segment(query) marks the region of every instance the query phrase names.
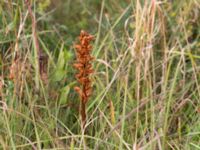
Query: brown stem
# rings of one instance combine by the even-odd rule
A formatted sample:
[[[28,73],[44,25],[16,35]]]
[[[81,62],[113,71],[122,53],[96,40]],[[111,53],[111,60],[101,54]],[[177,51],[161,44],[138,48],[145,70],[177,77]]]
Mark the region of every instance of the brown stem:
[[[83,130],[85,128],[86,120],[86,105],[84,101],[85,100],[81,100],[80,105],[80,111],[82,123]]]

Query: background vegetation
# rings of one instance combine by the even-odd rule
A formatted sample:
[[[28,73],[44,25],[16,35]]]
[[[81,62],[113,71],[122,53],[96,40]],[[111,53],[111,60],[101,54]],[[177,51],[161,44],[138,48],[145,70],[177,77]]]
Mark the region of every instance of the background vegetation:
[[[123,149],[146,150],[196,150],[200,149],[200,18],[200,0],[91,0],[32,0],[29,4],[24,0],[0,0],[0,70],[1,74],[0,83],[0,149],[72,149]],[[74,77],[76,72],[72,65],[74,63],[75,57],[73,45],[77,42],[77,38],[82,28],[95,36],[92,55],[96,57],[93,65],[95,72],[92,77],[93,85],[93,93],[87,105],[87,112],[88,116],[85,135],[81,129],[81,124],[78,112],[79,106],[79,98],[73,88],[77,83]]]

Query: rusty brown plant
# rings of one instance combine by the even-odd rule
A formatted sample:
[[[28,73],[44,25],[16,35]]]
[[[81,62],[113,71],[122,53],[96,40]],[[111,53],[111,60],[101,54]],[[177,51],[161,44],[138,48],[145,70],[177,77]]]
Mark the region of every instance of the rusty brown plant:
[[[75,45],[76,53],[76,63],[74,63],[74,66],[78,71],[77,75],[76,73],[76,78],[79,84],[79,86],[77,86],[74,88],[77,93],[79,94],[80,98],[80,113],[82,122],[82,126],[85,127],[86,119],[86,104],[92,92],[92,89],[90,76],[93,72],[91,61],[93,60],[93,57],[91,55],[92,47],[90,43],[94,38],[93,36],[84,31],[81,31],[79,38],[79,43]]]

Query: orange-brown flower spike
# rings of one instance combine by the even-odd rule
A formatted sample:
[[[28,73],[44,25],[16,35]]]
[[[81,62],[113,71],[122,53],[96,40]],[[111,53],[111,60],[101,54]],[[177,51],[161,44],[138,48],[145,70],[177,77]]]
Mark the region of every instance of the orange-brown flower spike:
[[[80,103],[80,114],[82,119],[82,123],[83,127],[85,127],[86,119],[86,104],[92,92],[92,90],[90,76],[93,72],[91,61],[93,60],[93,57],[91,55],[92,47],[90,44],[91,41],[94,40],[94,37],[86,32],[85,31],[81,31],[79,38],[80,43],[75,45],[76,53],[76,63],[74,63],[74,67],[78,70],[78,72],[75,76],[80,85],[78,88],[78,86],[74,88],[75,90],[79,95],[81,100]]]

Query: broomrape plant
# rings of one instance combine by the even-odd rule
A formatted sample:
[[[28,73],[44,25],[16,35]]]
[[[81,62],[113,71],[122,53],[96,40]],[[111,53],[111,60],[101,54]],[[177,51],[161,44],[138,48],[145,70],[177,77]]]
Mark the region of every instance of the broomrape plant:
[[[86,119],[86,104],[89,99],[90,94],[91,96],[92,90],[90,76],[93,72],[91,61],[93,60],[93,57],[91,55],[92,45],[91,47],[90,43],[94,38],[93,36],[84,31],[81,31],[79,38],[80,43],[75,45],[76,53],[76,62],[74,65],[74,66],[78,71],[77,75],[76,73],[76,78],[80,85],[81,86],[77,86],[74,88],[77,93],[79,94],[80,98],[80,112],[82,123],[83,128],[85,127]]]

